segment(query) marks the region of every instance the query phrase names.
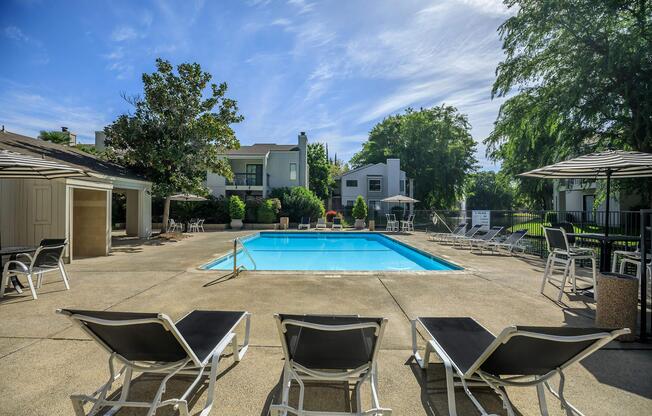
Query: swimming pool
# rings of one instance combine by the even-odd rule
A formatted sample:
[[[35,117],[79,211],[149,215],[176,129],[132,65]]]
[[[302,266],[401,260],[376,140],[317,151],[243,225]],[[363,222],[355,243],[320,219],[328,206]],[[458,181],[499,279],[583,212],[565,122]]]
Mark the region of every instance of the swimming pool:
[[[250,270],[301,270],[342,271],[408,271],[431,270],[460,270],[460,267],[435,257],[381,234],[375,233],[344,232],[261,232],[241,240],[255,262],[255,267],[249,256],[240,249],[237,254],[237,266],[243,266]],[[231,270],[233,266],[233,255],[228,254],[201,267],[212,270]]]

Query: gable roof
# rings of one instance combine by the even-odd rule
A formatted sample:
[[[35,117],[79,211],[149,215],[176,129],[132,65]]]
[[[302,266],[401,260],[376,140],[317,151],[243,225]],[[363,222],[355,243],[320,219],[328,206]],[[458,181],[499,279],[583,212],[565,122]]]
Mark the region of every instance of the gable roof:
[[[368,164],[349,170],[345,172],[341,175],[335,178],[336,179],[340,179],[348,175],[368,168],[371,167],[379,165],[386,165],[386,163],[380,162],[378,163],[372,164]]]
[[[103,160],[95,156],[73,147],[58,144],[6,131],[0,131],[0,149],[7,150],[30,156],[36,156],[48,160],[62,162],[68,165],[81,169],[90,173],[106,176],[128,179],[143,181],[147,182],[147,180],[140,176],[135,174],[128,169],[120,165]]]
[[[299,149],[298,145],[281,145],[270,143],[257,143],[252,145],[246,146],[242,146],[238,149],[230,150],[226,152],[226,155],[264,155],[271,151],[298,151]]]

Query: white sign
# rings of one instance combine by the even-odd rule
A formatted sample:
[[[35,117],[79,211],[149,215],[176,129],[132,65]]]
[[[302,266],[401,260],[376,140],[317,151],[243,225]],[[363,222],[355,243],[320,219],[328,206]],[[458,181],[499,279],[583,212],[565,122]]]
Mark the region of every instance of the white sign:
[[[472,213],[472,224],[473,226],[477,225],[481,225],[486,227],[490,227],[490,210],[473,210]]]

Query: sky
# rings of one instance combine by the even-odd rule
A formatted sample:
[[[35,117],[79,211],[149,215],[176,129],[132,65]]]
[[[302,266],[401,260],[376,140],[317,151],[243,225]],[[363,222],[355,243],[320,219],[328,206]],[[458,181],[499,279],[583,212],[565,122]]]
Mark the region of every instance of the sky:
[[[487,160],[481,141],[490,133],[502,100],[490,98],[497,65],[503,57],[497,28],[510,14],[500,0],[469,0],[399,1],[359,0],[139,1],[88,1],[0,0],[0,122],[7,130],[36,137],[40,130],[54,130],[66,125],[83,142],[93,142],[94,132],[133,108],[122,97],[142,93],[141,73],[154,71],[157,56],[176,64],[195,61],[214,76],[214,81],[228,83],[228,97],[237,100],[244,121],[233,126],[242,145],[260,142],[296,143],[298,132],[306,131],[310,141],[328,142],[330,156],[346,160],[359,151],[371,128],[385,117],[412,108],[453,105],[468,116],[478,148],[477,156],[481,169],[498,169],[494,162]]]

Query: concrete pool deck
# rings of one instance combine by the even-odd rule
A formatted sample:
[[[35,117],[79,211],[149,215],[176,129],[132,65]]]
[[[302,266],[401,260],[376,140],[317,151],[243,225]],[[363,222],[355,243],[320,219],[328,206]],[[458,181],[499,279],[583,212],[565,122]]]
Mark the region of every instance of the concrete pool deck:
[[[11,292],[0,303],[0,414],[73,415],[69,394],[91,392],[107,378],[107,354],[66,319],[53,312],[62,307],[110,310],[163,312],[176,319],[193,309],[247,310],[252,313],[251,348],[241,362],[234,366],[228,357],[222,361],[212,415],[266,415],[269,402],[278,402],[278,386],[283,364],[280,343],[272,315],[276,312],[295,313],[334,313],[384,316],[389,320],[379,360],[379,391],[381,404],[394,410],[395,415],[446,415],[447,409],[442,366],[434,362],[426,375],[411,361],[410,319],[419,316],[472,316],[495,333],[510,324],[592,326],[593,301],[579,296],[564,296],[562,305],[553,301],[554,290],[549,286],[544,297],[538,292],[543,266],[542,260],[530,257],[514,258],[495,255],[480,255],[426,241],[425,234],[400,235],[395,238],[465,267],[465,271],[445,272],[378,273],[244,272],[234,279],[227,279],[223,271],[197,270],[199,266],[229,251],[232,238],[253,233],[247,232],[206,232],[177,242],[135,241],[116,245],[110,257],[79,260],[67,266],[72,288],[66,292],[61,281],[46,281],[35,302],[27,293],[21,296]],[[634,415],[652,413],[652,350],[650,345],[614,343],[567,370],[566,397],[587,415]],[[346,393],[342,385],[320,385],[307,388],[306,402],[309,409],[346,410]],[[524,415],[538,414],[535,388],[507,389],[517,411]],[[505,414],[495,393],[483,389],[474,391],[489,410]],[[144,377],[135,384],[132,398],[146,397],[158,383]],[[457,395],[459,415],[477,415],[472,404],[461,391]],[[206,393],[203,389],[194,399],[193,413],[200,411]],[[187,385],[187,378],[171,383],[168,394]],[[553,398],[548,399],[550,414],[563,415]],[[160,410],[157,415],[175,414],[169,408]],[[122,411],[117,414],[145,414],[141,411]],[[363,391],[363,403],[369,403],[366,387]]]

